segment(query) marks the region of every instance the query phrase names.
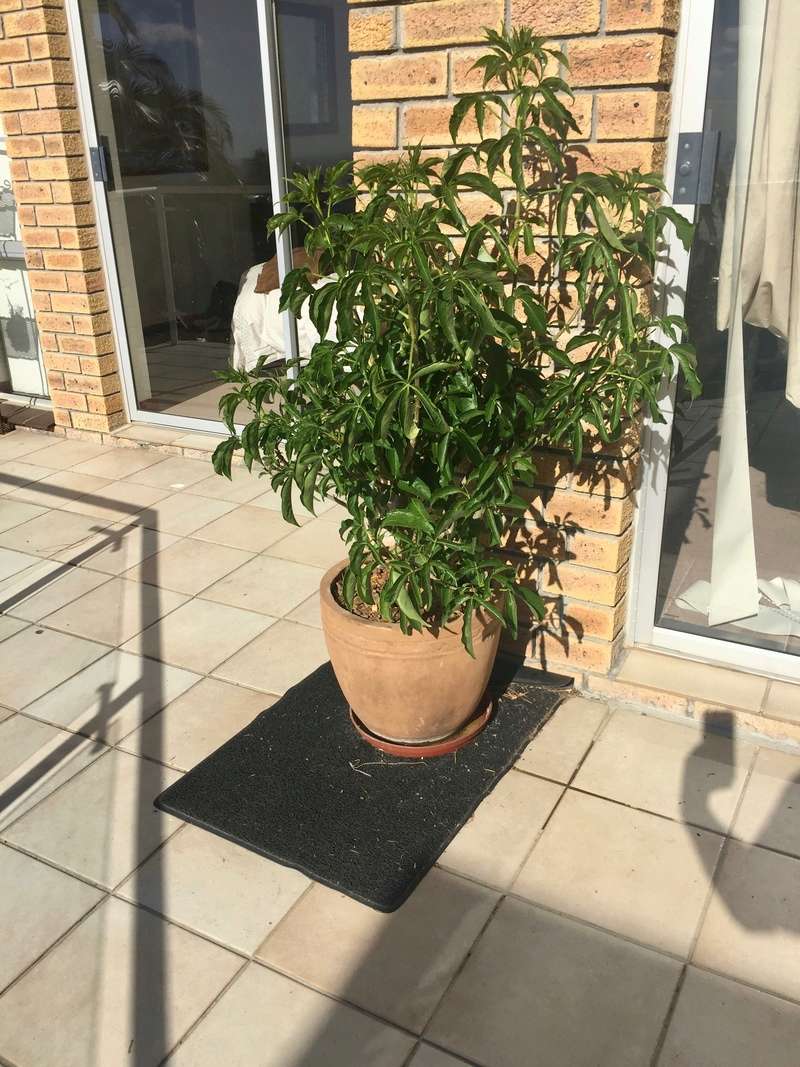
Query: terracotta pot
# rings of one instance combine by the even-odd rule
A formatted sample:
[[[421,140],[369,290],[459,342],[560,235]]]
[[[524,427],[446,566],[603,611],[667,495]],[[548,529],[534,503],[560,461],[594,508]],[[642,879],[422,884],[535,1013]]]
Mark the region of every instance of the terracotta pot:
[[[407,743],[433,741],[449,736],[466,722],[477,709],[485,691],[498,648],[501,626],[495,619],[478,612],[473,616],[472,629],[475,658],[470,657],[461,643],[461,620],[456,620],[434,634],[429,631],[404,635],[397,624],[360,618],[338,605],[331,588],[346,564],[344,560],[329,569],[321,581],[321,615],[324,634],[333,669],[346,699],[362,723],[373,733],[387,739]]]

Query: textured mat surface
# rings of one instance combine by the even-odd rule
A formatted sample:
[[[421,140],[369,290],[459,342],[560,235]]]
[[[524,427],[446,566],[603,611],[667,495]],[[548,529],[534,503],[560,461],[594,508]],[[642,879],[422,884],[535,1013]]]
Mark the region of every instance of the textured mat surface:
[[[402,903],[547,719],[564,695],[564,689],[543,688],[538,672],[499,664],[491,681],[497,700],[495,716],[474,742],[454,754],[421,760],[398,759],[381,754],[357,736],[349,721],[348,708],[329,664],[325,664],[289,691],[248,726],[162,794],[155,802],[158,808],[270,858],[381,911],[392,911]],[[545,681],[558,685],[558,676],[549,675]]]

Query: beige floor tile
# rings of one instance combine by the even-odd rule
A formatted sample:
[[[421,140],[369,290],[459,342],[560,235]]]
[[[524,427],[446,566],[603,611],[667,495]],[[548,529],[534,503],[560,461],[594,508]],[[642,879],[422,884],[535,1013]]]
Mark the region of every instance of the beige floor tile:
[[[232,476],[230,480],[221,476],[214,474],[190,487],[188,492],[195,495],[230,501],[243,504],[263,494],[269,482],[259,478],[256,473],[249,473],[245,468],[235,467],[232,471]]]
[[[258,950],[257,957],[285,973],[415,1031],[420,1033],[488,918],[498,898],[494,892],[435,869],[426,876],[406,903],[393,914],[382,914],[321,885],[314,885]]]
[[[7,612],[40,589],[44,589],[48,583],[54,580],[63,570],[62,564],[57,561],[42,559],[37,557],[37,562],[4,579],[0,579],[0,611]]]
[[[47,626],[116,646],[125,642],[188,600],[186,595],[138,582],[119,578],[113,578],[47,617]]]
[[[195,595],[252,558],[252,554],[228,547],[190,539],[184,539],[150,557],[125,573],[127,577],[191,595]]]
[[[0,531],[5,532],[45,513],[45,509],[39,506],[21,501],[10,499],[0,498]]]
[[[115,480],[125,478],[134,473],[156,464],[163,460],[163,454],[156,451],[144,448],[123,448],[114,447],[104,450],[102,455],[79,464],[74,468],[78,473]]]
[[[108,899],[0,1000],[0,1049],[21,1067],[114,1067],[125,1064],[155,1067],[214,999],[241,965],[240,957],[120,900]]]
[[[271,617],[228,606],[195,599],[182,606],[123,645],[126,650],[202,673],[209,672],[231,656],[274,623]]]
[[[731,834],[742,840],[759,844],[800,857],[800,756],[762,748],[757,755]]]
[[[267,509],[254,508],[244,505],[202,527],[193,534],[195,538],[253,552],[260,552],[284,537],[289,527],[280,514]]]
[[[108,575],[119,575],[178,542],[179,538],[172,534],[153,530],[128,520],[122,523],[111,524],[65,551],[56,554],[55,558]]]
[[[800,1007],[789,1002],[689,967],[658,1062],[660,1067],[753,1067],[758,1064],[770,1067],[796,1067],[800,1045]]]
[[[653,947],[682,956],[688,955],[723,841],[721,837],[600,799],[568,790],[514,884],[513,892],[534,902],[580,918]]]
[[[574,781],[578,788],[676,819],[694,823],[722,833],[727,831],[754,754],[754,747],[748,743],[713,734],[705,735],[693,727],[619,710],[614,714],[589,752]]]
[[[345,559],[347,555],[347,548],[340,538],[336,524],[315,520],[290,533],[267,550],[267,554],[327,569],[336,562]]]
[[[412,1037],[256,964],[250,964],[169,1060],[169,1067],[256,1067],[351,1067],[403,1067],[413,1045]]]
[[[114,432],[114,437],[119,439],[158,444],[176,444],[178,438],[184,434],[183,430],[179,428],[166,427],[153,424],[133,423]]]
[[[517,767],[521,770],[565,783],[569,781],[586,753],[599,727],[607,716],[608,708],[604,703],[579,697],[571,697],[562,703],[540,732],[527,747],[517,762]]]
[[[20,574],[41,561],[37,556],[24,552],[0,547],[0,581]]]
[[[650,1062],[680,971],[680,963],[600,931],[508,898],[503,902],[434,1017],[427,1033],[431,1040],[477,1062],[492,1067],[521,1067],[533,1062],[539,1067],[642,1067]]]
[[[19,500],[54,509],[64,509],[87,494],[99,495],[104,487],[109,484],[110,480],[77,473],[70,470],[55,473],[35,484],[29,485],[17,490],[11,495],[11,499]]]
[[[106,751],[105,746],[30,719],[23,715],[15,715],[0,722],[0,825],[5,827]]]
[[[29,483],[38,481],[55,473],[53,468],[37,465],[24,459],[16,459],[4,460],[0,459],[0,481],[7,484],[14,484],[16,488],[20,488]]]
[[[762,713],[768,716],[789,720],[795,722],[800,722],[800,685],[793,683],[777,681],[771,681]]]
[[[101,891],[6,846],[0,846],[0,928],[3,932],[3,950],[0,954],[0,992],[101,899]]]
[[[47,561],[36,578],[7,596],[0,586],[0,604],[13,597],[14,603],[5,609],[17,618],[36,622],[109,580],[106,575],[71,566],[55,561]]]
[[[410,1061],[408,1067],[464,1067],[464,1061],[456,1058],[429,1045],[421,1044]]]
[[[65,505],[64,510],[92,516],[112,522],[129,522],[136,513],[145,512],[148,507],[169,495],[169,490],[122,481],[107,483],[99,492],[86,495]],[[142,525],[147,521],[143,518]]]
[[[125,739],[120,745],[126,750],[156,759],[180,770],[189,770],[246,726],[262,711],[274,703],[276,697],[209,678],[204,679],[173,701],[162,711]]]
[[[187,927],[248,955],[253,953],[267,935],[311,884],[308,878],[296,871],[273,862],[204,830],[189,826],[173,837],[122,885],[118,893],[129,900],[140,903]]]
[[[766,687],[766,680],[762,677],[708,664],[639,649],[629,651],[617,678],[623,682],[642,685],[677,693],[710,703],[756,711],[760,710]]]
[[[8,548],[47,557],[53,556],[66,550],[109,526],[109,520],[61,511],[49,511],[12,530],[8,531],[0,537],[0,544]]]
[[[285,620],[278,620],[264,633],[223,663],[214,671],[215,675],[223,679],[279,695],[304,678],[329,658],[321,630]]]
[[[89,441],[63,439],[36,451],[35,456],[35,463],[60,470],[69,468],[98,458],[106,454],[107,450],[101,446],[96,445]]]
[[[179,491],[206,479],[213,471],[209,462],[187,459],[180,456],[166,457],[159,462],[127,476],[127,480],[140,484],[171,489],[175,491]]]
[[[196,674],[149,659],[115,650],[82,671],[27,707],[25,714],[113,744],[141,725],[199,680]]]
[[[475,814],[459,832],[439,859],[440,866],[504,890],[509,887],[562,793],[562,786],[511,770],[497,784],[487,798],[482,801]]]
[[[320,598],[318,592],[316,592],[286,616],[289,620],[320,629],[321,629]]]
[[[17,430],[12,433],[0,436],[0,461],[6,461],[27,454],[31,454],[42,449],[52,443],[53,438],[48,435],[33,433],[22,430]]]
[[[264,555],[254,558],[204,591],[202,598],[256,611],[278,617],[283,616],[299,605],[319,588],[320,581],[324,573],[323,569]]]
[[[132,521],[172,534],[187,536],[208,523],[234,510],[238,505],[232,502],[200,497],[178,492],[148,507],[145,512],[135,517]]]
[[[154,798],[179,777],[174,771],[112,749],[15,822],[4,834],[8,841],[69,871],[110,888],[119,883],[181,825],[178,820],[156,811],[153,806]]]
[[[2,615],[0,618],[0,642],[12,636],[25,628],[27,624],[25,620],[18,619],[8,616]]]
[[[314,501],[314,511],[308,511],[302,504],[300,491],[293,485],[292,494],[293,509],[295,517],[301,526],[317,517],[320,517],[335,506],[331,501]],[[260,496],[253,499],[250,503],[255,506],[282,513],[282,500],[281,493],[275,491],[270,488]],[[265,477],[262,484],[269,485],[269,478]]]
[[[796,1000],[800,1000],[800,860],[731,841],[726,848],[717,877],[714,891],[695,951],[694,962],[770,991]]]
[[[107,647],[74,636],[36,627],[29,627],[5,641],[0,666],[0,703],[20,709],[95,661],[108,651]]]

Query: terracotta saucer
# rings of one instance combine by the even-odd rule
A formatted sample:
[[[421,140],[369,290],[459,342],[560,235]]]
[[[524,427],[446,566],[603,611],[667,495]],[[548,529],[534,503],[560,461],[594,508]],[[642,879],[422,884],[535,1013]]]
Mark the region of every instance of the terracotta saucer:
[[[360,720],[351,707],[350,712],[351,722],[360,737],[374,747],[390,755],[408,758],[419,758],[440,756],[454,752],[471,742],[490,720],[494,710],[494,703],[487,694],[483,700],[477,713],[453,734],[435,741],[423,743],[404,743],[385,739],[371,732]]]

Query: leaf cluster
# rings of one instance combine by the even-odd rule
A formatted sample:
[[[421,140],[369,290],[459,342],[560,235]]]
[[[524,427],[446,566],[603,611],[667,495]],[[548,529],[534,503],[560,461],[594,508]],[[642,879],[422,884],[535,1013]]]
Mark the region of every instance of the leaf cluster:
[[[281,308],[308,314],[321,338],[294,378],[226,371],[232,388],[219,405],[230,435],[215,451],[215,469],[229,475],[232,455],[241,449],[247,466],[262,467],[281,496],[284,518],[293,523],[296,496],[311,511],[316,499],[337,499],[349,512],[341,528],[350,555],[343,582],[344,599],[373,603],[372,576],[379,567],[389,572],[374,605],[381,619],[398,618],[405,633],[463,618],[463,641],[471,649],[471,619],[480,609],[516,632],[519,606],[541,617],[544,604],[500,550],[527,504],[519,489],[534,482],[533,449],[542,444],[566,448],[580,463],[587,433],[608,443],[645,407],[657,418],[661,384],[680,367],[691,392],[700,390],[683,320],[653,313],[647,295],[669,223],[688,247],[692,229],[678,212],[660,203],[663,187],[658,175],[638,172],[581,173],[577,165],[571,89],[549,69],[565,58],[525,28],[505,35],[487,31],[487,53],[475,63],[484,75],[484,91],[463,96],[454,107],[449,131],[456,146],[463,122],[474,118],[481,140],[437,158],[413,147],[400,160],[353,168],[350,163],[293,175],[285,212],[271,219],[271,230],[301,229],[307,253],[318,256],[318,278],[306,266],[290,271],[283,281]],[[243,404],[252,417],[240,432],[234,417]],[[358,211],[341,210],[355,199]]]

